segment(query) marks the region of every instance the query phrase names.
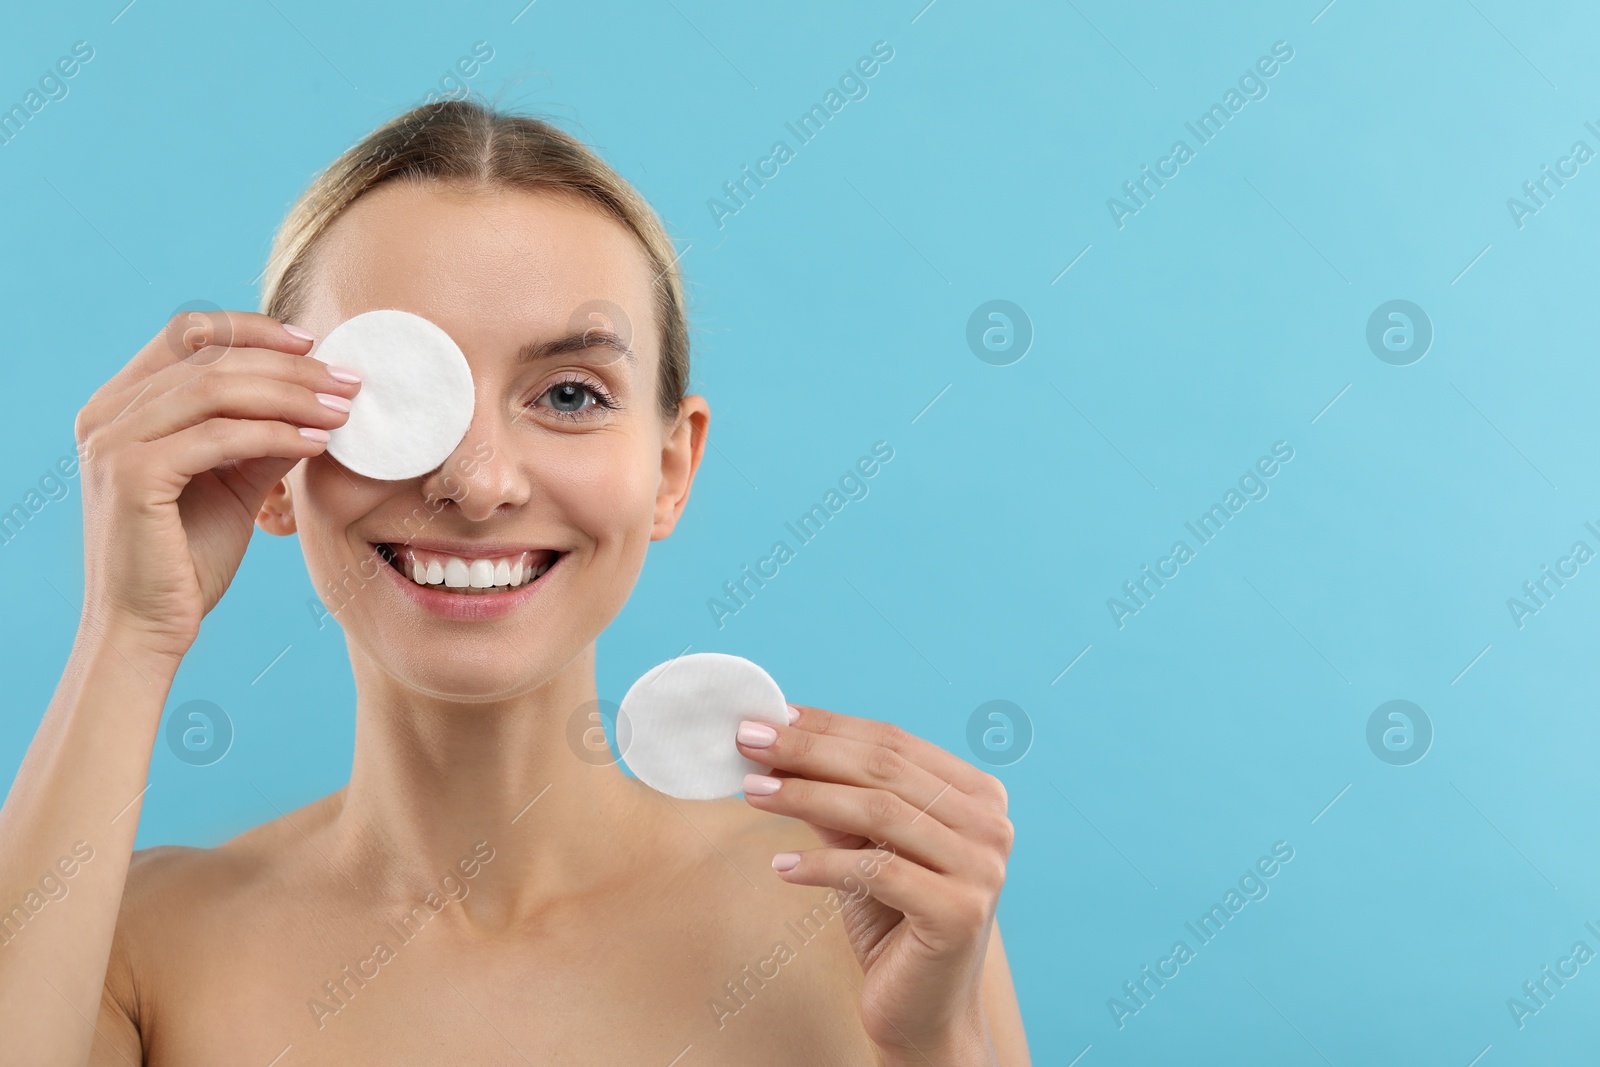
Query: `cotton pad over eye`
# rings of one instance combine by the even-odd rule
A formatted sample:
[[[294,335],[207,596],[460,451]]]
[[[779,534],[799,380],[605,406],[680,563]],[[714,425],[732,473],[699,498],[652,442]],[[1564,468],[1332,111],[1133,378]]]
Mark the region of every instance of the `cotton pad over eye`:
[[[361,373],[363,381],[345,424],[331,431],[327,452],[354,472],[375,479],[400,480],[418,477],[437,469],[460,444],[470,425],[475,404],[471,372],[463,352],[443,329],[426,318],[401,310],[383,309],[356,315],[332,329],[310,354],[326,363],[350,367]]]
[[[734,745],[739,722],[747,719],[782,726],[789,724],[786,701],[777,684],[761,666],[739,656],[709,652],[681,656],[650,669],[633,684],[621,700],[617,716],[617,747],[631,771],[642,781],[658,791],[682,799],[703,800],[727,797],[741,792],[746,773],[763,773],[767,768],[743,756]]]

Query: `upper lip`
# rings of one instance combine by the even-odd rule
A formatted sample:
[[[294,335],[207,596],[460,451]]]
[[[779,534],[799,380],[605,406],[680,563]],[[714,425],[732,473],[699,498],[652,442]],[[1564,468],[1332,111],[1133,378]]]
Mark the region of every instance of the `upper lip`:
[[[397,540],[393,541],[374,542],[388,545],[398,549],[406,548],[455,556],[466,559],[514,556],[527,551],[536,554],[547,553],[554,557],[564,554],[563,550],[551,547],[505,542],[492,543],[444,540]]]

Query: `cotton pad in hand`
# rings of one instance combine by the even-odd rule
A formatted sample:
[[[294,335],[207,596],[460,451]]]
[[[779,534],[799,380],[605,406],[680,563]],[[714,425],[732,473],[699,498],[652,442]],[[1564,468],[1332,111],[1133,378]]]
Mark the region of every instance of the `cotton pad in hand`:
[[[310,354],[326,363],[351,367],[362,374],[362,383],[345,424],[332,430],[326,452],[356,473],[375,479],[402,480],[421,476],[438,468],[460,444],[470,425],[475,403],[472,376],[463,352],[443,329],[426,318],[401,310],[383,309],[358,314],[334,327]]]
[[[681,656],[650,669],[633,684],[621,700],[617,716],[617,746],[629,768],[642,782],[663,793],[683,799],[698,800],[724,798],[741,792],[745,774],[766,772],[767,768],[743,756],[734,745],[738,724],[745,719],[788,726],[787,702],[776,683],[762,667],[739,656],[710,652]]]

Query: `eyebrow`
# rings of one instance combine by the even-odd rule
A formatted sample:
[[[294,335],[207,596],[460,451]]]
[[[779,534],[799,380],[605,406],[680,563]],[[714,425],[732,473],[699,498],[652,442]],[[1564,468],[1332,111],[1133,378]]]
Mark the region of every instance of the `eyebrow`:
[[[632,366],[637,367],[637,357],[623,338],[612,331],[597,327],[592,327],[582,332],[571,334],[556,340],[526,343],[517,351],[516,361],[519,365],[557,356],[580,352],[590,349],[608,349],[619,353]]]

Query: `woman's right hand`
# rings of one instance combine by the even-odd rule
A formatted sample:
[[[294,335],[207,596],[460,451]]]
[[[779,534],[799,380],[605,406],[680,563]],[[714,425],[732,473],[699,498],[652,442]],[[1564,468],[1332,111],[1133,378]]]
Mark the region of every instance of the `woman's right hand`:
[[[237,572],[265,495],[300,460],[318,455],[326,448],[326,432],[343,424],[349,415],[319,400],[318,394],[349,402],[360,386],[334,378],[320,360],[307,357],[314,341],[259,313],[222,311],[178,313],[126,366],[92,395],[75,420],[81,465],[86,559],[83,624],[137,634],[150,650],[181,659],[196,638],[202,618],[216,605]]]

